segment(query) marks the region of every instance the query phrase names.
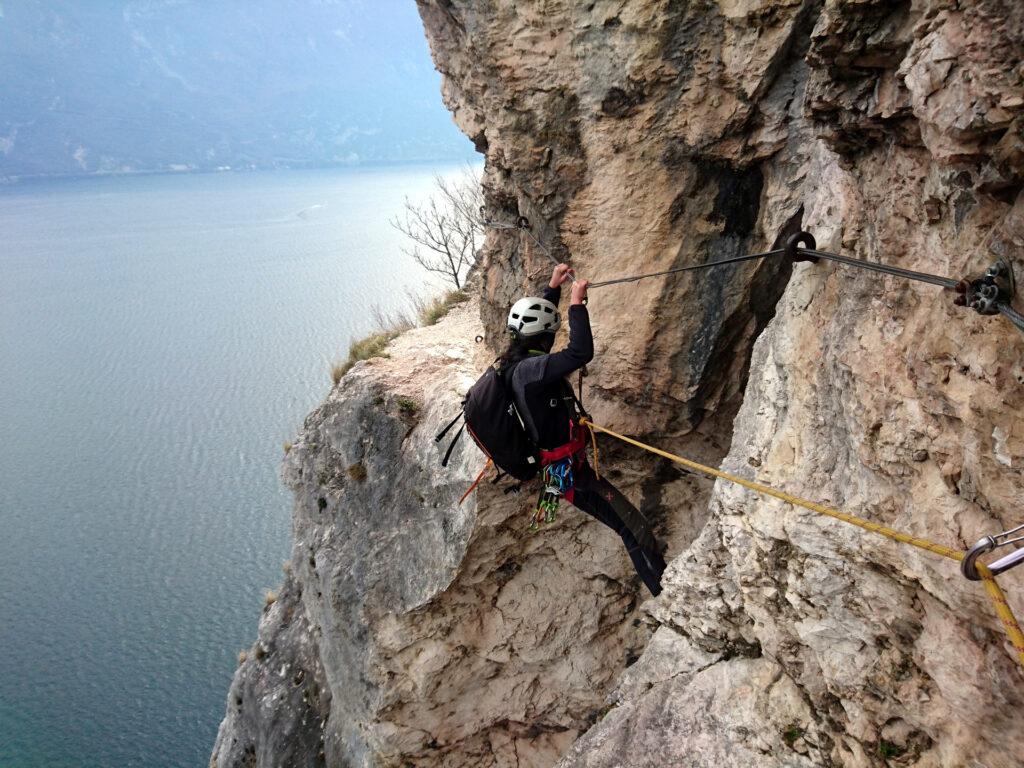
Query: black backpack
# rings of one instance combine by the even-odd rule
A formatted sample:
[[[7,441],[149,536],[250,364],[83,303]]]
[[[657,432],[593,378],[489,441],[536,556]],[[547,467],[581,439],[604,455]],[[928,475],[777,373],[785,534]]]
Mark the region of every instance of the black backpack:
[[[456,444],[465,427],[486,456],[491,459],[501,473],[507,474],[520,481],[530,480],[537,475],[540,468],[540,453],[529,436],[516,407],[508,381],[514,366],[501,369],[491,366],[469,390],[462,404],[463,411],[436,436],[435,442],[439,442],[461,418],[465,422],[452,440],[442,461],[443,468],[447,465]]]

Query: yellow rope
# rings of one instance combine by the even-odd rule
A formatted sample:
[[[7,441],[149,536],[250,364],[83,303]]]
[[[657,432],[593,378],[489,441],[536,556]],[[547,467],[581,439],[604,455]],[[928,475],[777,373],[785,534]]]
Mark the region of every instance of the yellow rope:
[[[1024,635],[1006,599],[1005,595],[989,569],[980,563],[975,566],[981,576],[986,590],[1005,629],[1008,637],[1016,650],[1022,666],[1024,668]]]
[[[596,424],[584,418],[581,422],[589,428],[593,437],[596,430],[691,469],[713,477],[725,480],[757,492],[864,529],[902,543],[908,544],[958,562],[964,559],[965,553],[928,540],[902,533],[893,529],[787,493],[693,461],[646,444]],[[1017,652],[1021,665],[1024,669],[1024,635],[1002,591],[988,568],[980,564],[976,566],[983,579],[985,587],[1004,626],[1010,640]]]
[[[599,454],[595,431],[592,423],[585,419],[582,419],[580,423],[587,427],[590,435],[594,460],[594,469],[596,478],[600,480],[599,458]]]

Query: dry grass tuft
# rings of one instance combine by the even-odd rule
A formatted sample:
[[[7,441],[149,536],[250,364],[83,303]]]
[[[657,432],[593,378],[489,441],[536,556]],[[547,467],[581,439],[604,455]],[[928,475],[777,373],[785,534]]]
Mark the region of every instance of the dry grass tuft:
[[[378,309],[374,309],[374,319],[379,330],[350,344],[347,359],[334,362],[331,367],[331,379],[334,386],[338,385],[342,378],[357,362],[378,357],[387,357],[386,348],[400,334],[416,326],[412,318],[418,318],[420,325],[434,325],[455,306],[469,300],[469,295],[462,290],[454,290],[432,300],[424,300],[410,294],[409,301],[412,307],[411,313],[398,312],[391,314],[385,314]]]
[[[337,386],[344,374],[352,367],[350,363],[337,361],[332,364],[330,372],[331,379],[334,386]]]
[[[359,361],[379,357],[387,357],[385,350],[389,343],[404,331],[409,329],[412,325],[402,324],[373,334],[350,344],[348,358],[343,362],[335,362],[331,369],[331,378],[333,383],[336,387],[343,376]]]
[[[455,306],[469,300],[469,295],[462,290],[448,291],[444,295],[422,303],[418,308],[418,314],[422,325],[428,326],[436,324],[443,317]]]
[[[248,650],[242,650],[238,652],[237,659],[239,666],[246,662],[248,658]]]
[[[277,601],[278,597],[277,592],[273,590],[267,590],[264,597],[265,607],[269,607]]]

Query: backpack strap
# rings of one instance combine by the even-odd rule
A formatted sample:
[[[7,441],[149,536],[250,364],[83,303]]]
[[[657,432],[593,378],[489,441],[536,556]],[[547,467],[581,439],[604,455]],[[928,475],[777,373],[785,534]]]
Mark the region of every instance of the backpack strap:
[[[456,445],[464,430],[465,424],[457,431],[448,448],[445,454],[441,464],[442,467],[447,467],[448,463]]]
[[[571,384],[567,385],[575,403],[579,413],[578,415],[589,419],[589,415],[585,409],[582,401],[583,389],[583,383],[584,377],[588,375],[587,367],[585,365],[579,369],[578,383],[579,395],[573,390]]]
[[[440,442],[443,438],[458,421],[464,416],[464,412],[460,411],[458,415],[436,435],[435,442]]]

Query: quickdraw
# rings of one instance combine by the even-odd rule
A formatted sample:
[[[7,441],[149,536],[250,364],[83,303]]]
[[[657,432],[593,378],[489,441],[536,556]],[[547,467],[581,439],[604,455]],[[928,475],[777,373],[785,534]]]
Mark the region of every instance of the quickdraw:
[[[555,523],[561,497],[566,495],[573,487],[573,457],[569,456],[553,463],[544,466],[542,472],[542,489],[539,496],[537,508],[533,514],[529,528],[531,532],[536,531],[543,525],[549,525]]]

